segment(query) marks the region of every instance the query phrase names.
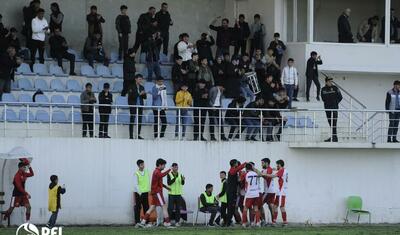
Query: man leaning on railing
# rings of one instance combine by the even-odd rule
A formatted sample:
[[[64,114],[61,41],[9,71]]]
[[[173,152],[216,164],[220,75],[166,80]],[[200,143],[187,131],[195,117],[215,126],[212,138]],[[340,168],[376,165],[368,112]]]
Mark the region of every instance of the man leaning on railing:
[[[393,85],[393,88],[387,92],[385,106],[386,110],[388,110],[389,118],[388,138],[387,142],[390,143],[398,143],[397,136],[400,117],[400,81],[396,80]]]

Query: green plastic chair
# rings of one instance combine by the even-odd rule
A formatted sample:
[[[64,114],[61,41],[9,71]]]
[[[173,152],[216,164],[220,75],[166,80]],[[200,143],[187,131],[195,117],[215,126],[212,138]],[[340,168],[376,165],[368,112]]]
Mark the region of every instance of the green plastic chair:
[[[359,223],[360,219],[360,217],[363,213],[365,215],[366,213],[369,217],[369,223],[371,223],[371,214],[369,211],[363,210],[362,209],[362,198],[359,196],[349,196],[347,200],[347,212],[345,221],[348,222],[348,217],[350,213],[358,214],[358,219],[357,223]]]

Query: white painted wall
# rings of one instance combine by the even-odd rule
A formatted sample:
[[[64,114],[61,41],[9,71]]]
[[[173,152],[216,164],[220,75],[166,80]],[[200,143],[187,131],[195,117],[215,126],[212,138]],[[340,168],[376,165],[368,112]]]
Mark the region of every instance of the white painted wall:
[[[61,182],[67,185],[67,193],[63,198],[63,208],[59,215],[59,223],[64,224],[130,224],[133,218],[132,201],[132,179],[136,160],[140,158],[145,159],[148,169],[153,170],[155,160],[159,157],[165,158],[169,165],[173,162],[179,162],[182,172],[186,177],[187,181],[184,190],[189,209],[195,209],[196,198],[203,190],[205,184],[210,183],[219,188],[218,172],[222,170],[228,170],[228,161],[232,158],[255,161],[258,167],[261,158],[268,157],[274,161],[282,157],[286,162],[290,177],[287,207],[289,221],[303,223],[308,219],[313,223],[342,223],[345,215],[345,198],[350,195],[360,195],[364,200],[364,207],[372,212],[373,223],[400,223],[400,203],[398,199],[400,184],[397,180],[400,176],[400,160],[397,153],[391,150],[357,149],[350,150],[308,149],[301,150],[291,149],[285,144],[214,143],[151,141],[72,139],[65,138],[54,139],[48,138],[2,138],[0,144],[0,152],[6,152],[15,146],[23,146],[35,156],[32,165],[36,176],[28,180],[27,189],[32,195],[31,203],[33,207],[32,223],[45,223],[50,215],[47,211],[47,188],[50,174],[58,174]],[[7,165],[6,180],[9,187],[6,191],[8,202],[11,191],[11,176],[17,171],[15,163]],[[21,222],[22,214],[18,210],[12,218],[13,223]]]

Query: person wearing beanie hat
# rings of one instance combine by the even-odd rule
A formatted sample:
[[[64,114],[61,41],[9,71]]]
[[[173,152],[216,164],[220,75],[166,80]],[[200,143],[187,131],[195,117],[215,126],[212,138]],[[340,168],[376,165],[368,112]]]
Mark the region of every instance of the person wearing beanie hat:
[[[108,129],[109,117],[113,108],[111,106],[113,102],[113,97],[110,91],[110,84],[108,83],[104,83],[103,88],[103,90],[98,94],[99,104],[102,105],[102,104],[105,106],[99,106],[100,119],[99,132],[99,138],[110,138],[108,135]]]
[[[188,84],[186,83],[182,83],[181,86],[180,91],[178,91],[175,98],[175,102],[177,107],[183,108],[184,109],[177,109],[176,125],[175,132],[175,137],[179,139],[179,127],[180,129],[179,123],[181,127],[182,138],[185,138],[186,128],[189,123],[189,110],[184,108],[189,108],[193,105],[193,101],[191,93],[188,90]]]
[[[385,107],[388,112],[389,118],[388,138],[387,142],[390,143],[396,143],[400,142],[397,139],[398,129],[400,117],[400,81],[396,80],[393,84],[393,88],[387,92],[386,96]]]

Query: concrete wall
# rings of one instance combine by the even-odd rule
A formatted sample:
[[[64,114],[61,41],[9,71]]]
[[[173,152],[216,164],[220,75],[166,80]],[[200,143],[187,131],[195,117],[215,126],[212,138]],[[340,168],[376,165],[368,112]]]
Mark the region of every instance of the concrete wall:
[[[70,0],[66,1],[56,0],[42,0],[42,7],[47,11],[45,16],[49,21],[50,7],[51,2],[58,2],[62,11],[65,16],[63,27],[64,34],[72,47],[81,50],[87,33],[86,15],[89,11],[90,5],[98,5],[98,13],[102,14],[106,21],[103,27],[105,38],[105,45],[109,48],[117,48],[118,42],[115,26],[115,19],[119,12],[120,5],[125,4],[128,6],[128,14],[130,17],[132,25],[132,32],[129,45],[133,46],[136,29],[136,23],[140,14],[147,11],[149,6],[153,6],[159,9],[162,2],[161,0],[149,0],[145,1],[141,0],[130,1],[124,0]],[[225,9],[225,0],[193,0],[189,1],[181,0],[172,0],[168,1],[172,18],[175,24],[171,29],[170,41],[171,50],[180,33],[185,32],[189,33],[191,37],[191,41],[195,42],[200,36],[202,32],[207,32],[209,23],[214,17],[221,14]],[[24,0],[7,1],[3,0],[1,13],[3,16],[3,21],[6,26],[16,26],[20,31],[22,20],[22,10],[23,6],[28,5],[30,1]]]
[[[31,203],[33,207],[32,222],[38,224],[47,222],[49,214],[47,210],[47,195],[48,179],[51,174],[59,174],[60,184],[66,183],[67,193],[63,198],[63,208],[59,215],[59,223],[64,224],[130,224],[133,218],[132,201],[132,183],[133,173],[136,168],[135,163],[138,158],[145,159],[148,170],[153,170],[155,161],[159,156],[168,160],[168,166],[173,162],[178,162],[187,181],[183,191],[190,209],[195,209],[197,196],[203,191],[205,184],[210,183],[214,184],[217,191],[219,187],[218,171],[229,169],[228,162],[232,157],[243,161],[248,160],[254,161],[259,168],[261,158],[268,157],[275,161],[281,158],[285,160],[290,176],[287,207],[289,221],[303,223],[308,220],[314,223],[342,223],[345,216],[345,198],[351,195],[361,195],[364,201],[364,207],[373,213],[372,222],[377,223],[400,223],[400,203],[398,199],[400,184],[397,180],[400,176],[400,160],[397,153],[392,150],[363,149],[345,150],[313,149],[297,150],[288,148],[287,144],[243,143],[211,143],[152,141],[111,140],[32,138],[23,139],[13,138],[1,138],[0,152],[8,152],[13,146],[23,146],[35,156],[32,165],[36,175],[27,182],[27,189],[32,196]],[[10,200],[11,186],[11,178],[16,170],[16,161],[6,166],[6,202]],[[22,222],[22,211],[17,209],[12,218],[13,223]],[[363,217],[362,222],[368,221]]]
[[[352,29],[353,35],[356,37],[357,30],[362,21],[367,19],[372,16],[377,15],[381,17],[385,14],[385,1],[383,0],[315,0],[314,15],[314,41],[325,42],[337,42],[338,38],[337,27],[337,20],[340,15],[344,9],[348,8],[352,8],[352,13],[350,17],[350,21]],[[362,4],[362,7],[359,5]]]

